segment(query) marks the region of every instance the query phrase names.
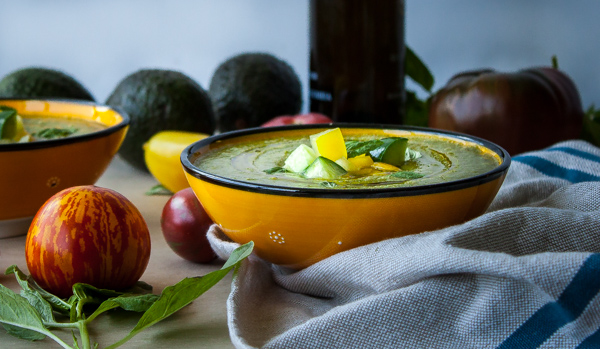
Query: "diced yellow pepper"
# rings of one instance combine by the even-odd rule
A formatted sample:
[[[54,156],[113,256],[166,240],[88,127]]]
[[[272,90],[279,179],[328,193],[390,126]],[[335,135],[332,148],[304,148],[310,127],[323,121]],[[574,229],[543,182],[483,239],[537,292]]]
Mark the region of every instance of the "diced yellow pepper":
[[[400,171],[400,168],[397,167],[386,163],[380,162],[375,162],[370,166],[373,168],[380,171],[389,172],[395,172]]]
[[[339,127],[334,129],[330,129],[310,136],[311,145],[317,156],[322,156],[331,160],[335,161],[341,158],[347,159],[347,152],[343,136]]]
[[[371,166],[374,163],[371,157],[365,154],[362,154],[355,157],[351,158],[348,159],[351,165],[352,170],[348,170],[351,171],[357,171],[363,168]]]

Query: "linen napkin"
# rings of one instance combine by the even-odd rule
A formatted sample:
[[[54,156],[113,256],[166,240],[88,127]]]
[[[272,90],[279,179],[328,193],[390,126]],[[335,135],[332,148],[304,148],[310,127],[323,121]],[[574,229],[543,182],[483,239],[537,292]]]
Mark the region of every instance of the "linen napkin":
[[[600,149],[584,141],[567,141],[549,148],[516,156],[499,193],[486,214],[465,223],[440,230],[382,241],[340,253],[299,271],[291,271],[266,262],[253,255],[244,262],[234,278],[227,304],[229,330],[233,344],[239,348],[600,348]],[[219,255],[225,259],[236,246],[214,224],[209,231],[209,239]]]

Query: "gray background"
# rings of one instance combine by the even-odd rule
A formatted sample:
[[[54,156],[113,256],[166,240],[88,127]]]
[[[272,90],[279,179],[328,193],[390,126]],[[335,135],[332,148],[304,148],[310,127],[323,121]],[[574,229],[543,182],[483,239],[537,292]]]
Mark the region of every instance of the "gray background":
[[[119,81],[129,74],[142,68],[158,68],[178,70],[193,78],[206,88],[217,65],[234,54],[246,51],[267,51],[285,60],[294,67],[304,86],[304,110],[308,110],[308,0],[172,0],[120,1],[112,0],[66,1],[0,0],[1,25],[0,34],[0,77],[22,67],[41,66],[59,69],[73,76],[88,88],[98,101],[104,102]],[[443,86],[452,75],[462,70],[489,67],[504,71],[512,71],[532,66],[549,65],[551,56],[558,55],[560,68],[572,77],[579,89],[585,109],[592,103],[600,106],[600,0],[508,0],[500,1],[464,0],[406,0],[406,41],[428,65],[436,78],[435,89]]]

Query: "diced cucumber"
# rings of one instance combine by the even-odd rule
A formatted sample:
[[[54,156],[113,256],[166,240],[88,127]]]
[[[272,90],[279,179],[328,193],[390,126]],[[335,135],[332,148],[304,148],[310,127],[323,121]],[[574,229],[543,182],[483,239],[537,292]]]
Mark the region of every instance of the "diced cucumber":
[[[333,161],[321,156],[319,156],[304,170],[303,175],[307,178],[312,178],[333,179],[338,178],[348,172],[342,167]]]
[[[400,167],[404,163],[405,159],[408,140],[407,138],[397,137],[390,137],[381,139],[382,145],[374,149],[369,152],[371,156],[375,162],[381,162]]]
[[[341,158],[335,161],[335,163],[339,165],[347,171],[351,171],[352,164],[351,164],[349,160],[344,158]]]
[[[285,161],[284,169],[292,172],[299,173],[305,170],[317,157],[315,153],[312,148],[304,144],[301,144],[291,153]]]

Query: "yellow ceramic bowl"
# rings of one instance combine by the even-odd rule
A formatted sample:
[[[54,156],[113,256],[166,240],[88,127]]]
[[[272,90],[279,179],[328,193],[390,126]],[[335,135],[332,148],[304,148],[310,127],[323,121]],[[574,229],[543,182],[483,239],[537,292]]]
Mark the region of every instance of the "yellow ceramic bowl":
[[[45,201],[60,190],[73,186],[94,184],[106,169],[123,141],[129,125],[128,115],[106,106],[81,101],[61,100],[24,100],[0,99],[0,105],[12,107],[22,116],[35,116],[70,117],[97,121],[109,127],[102,130],[87,134],[65,138],[26,143],[0,144],[0,238],[5,237],[26,234],[32,218]]]
[[[385,239],[433,230],[464,222],[480,215],[485,211],[499,190],[510,164],[510,156],[506,151],[491,142],[457,133],[421,128],[343,124],[333,125],[306,125],[251,129],[220,134],[196,142],[182,151],[181,160],[189,183],[209,215],[233,241],[243,244],[253,239],[256,254],[268,261],[296,269],[305,267],[339,252]],[[345,132],[358,132],[362,129],[385,136],[393,136],[405,132],[421,132],[476,143],[499,157],[501,164],[492,171],[466,179],[431,185],[399,188],[361,189],[316,189],[286,188],[227,179],[201,170],[192,164],[199,155],[245,140],[257,140],[272,136],[305,134],[307,136],[338,125]]]

